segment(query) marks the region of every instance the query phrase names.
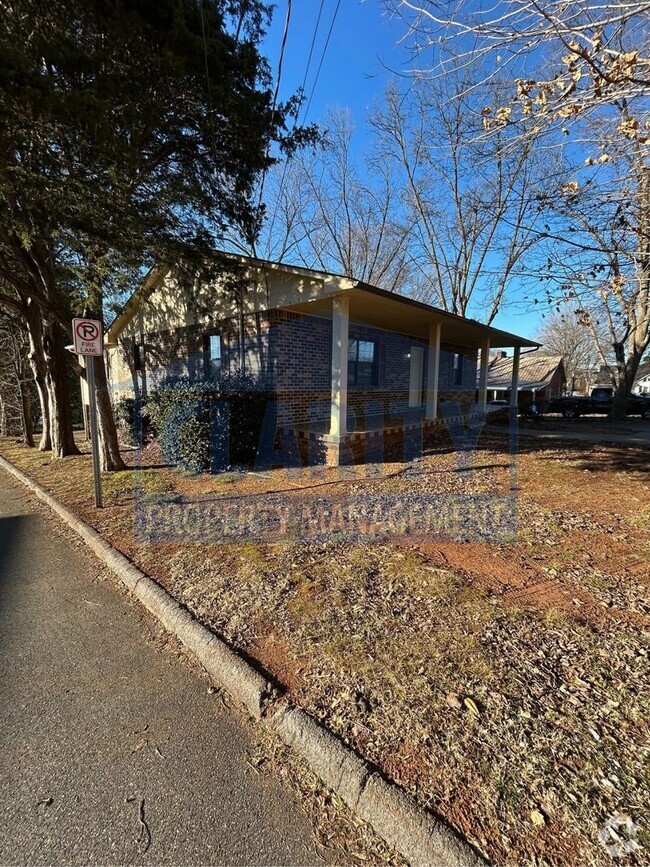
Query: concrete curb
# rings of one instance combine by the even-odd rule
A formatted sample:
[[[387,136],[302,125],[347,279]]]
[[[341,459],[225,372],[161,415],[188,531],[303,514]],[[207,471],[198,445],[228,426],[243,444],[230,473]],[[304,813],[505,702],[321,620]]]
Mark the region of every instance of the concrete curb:
[[[303,710],[286,702],[273,712],[271,704],[277,693],[272,684],[220,639],[201,624],[153,579],[141,571],[96,531],[6,459],[0,456],[0,466],[27,487],[79,535],[100,560],[104,562],[134,596],[173,634],[191,651],[214,680],[242,704],[256,720],[264,719],[265,723],[288,746],[303,758],[316,775],[414,867],[479,867],[487,864],[483,857],[449,827],[416,804],[411,797],[398,786],[385,780],[363,759]]]
[[[372,826],[377,833],[415,867],[479,867],[488,863],[468,843],[458,837],[452,829],[418,806],[408,794],[398,786],[387,781],[351,749],[301,709],[286,705],[275,712],[267,721],[285,743],[301,756],[326,785],[338,794],[357,816]]]

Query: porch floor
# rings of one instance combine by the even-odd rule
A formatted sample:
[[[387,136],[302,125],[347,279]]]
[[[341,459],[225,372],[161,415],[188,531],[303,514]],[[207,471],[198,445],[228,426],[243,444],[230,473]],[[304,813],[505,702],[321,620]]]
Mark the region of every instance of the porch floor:
[[[445,417],[439,412],[438,417],[433,420],[425,420],[425,407],[412,407],[397,411],[391,416],[382,413],[370,414],[356,418],[356,427],[352,427],[353,416],[348,418],[350,426],[344,438],[354,437],[355,438],[397,433],[422,426],[426,429],[433,429],[448,423],[457,422],[478,411],[477,405],[473,404],[468,412],[462,412],[457,415]],[[316,420],[309,425],[299,423],[296,427],[296,433],[299,438],[320,439],[329,440],[330,420]],[[493,407],[487,406],[487,414],[503,409],[503,407]],[[341,437],[332,437],[332,439],[341,439]]]

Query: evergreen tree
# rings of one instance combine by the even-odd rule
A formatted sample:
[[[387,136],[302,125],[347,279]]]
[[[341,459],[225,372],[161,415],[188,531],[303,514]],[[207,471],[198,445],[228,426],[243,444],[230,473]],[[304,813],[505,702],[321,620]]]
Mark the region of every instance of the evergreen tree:
[[[137,275],[155,261],[180,258],[201,261],[227,231],[255,237],[259,216],[252,196],[260,174],[268,166],[271,141],[290,149],[306,134],[300,130],[286,134],[285,120],[296,104],[274,106],[269,66],[258,50],[271,10],[258,0],[92,0],[20,0],[6,4],[0,22],[0,275],[13,291],[4,295],[5,303],[24,314],[29,329],[32,367],[41,374],[52,449],[57,457],[75,452],[65,374],[71,359],[66,354],[71,316],[87,308],[101,317],[113,286],[112,269]],[[121,465],[107,390],[103,358],[96,361],[103,466],[111,470]]]

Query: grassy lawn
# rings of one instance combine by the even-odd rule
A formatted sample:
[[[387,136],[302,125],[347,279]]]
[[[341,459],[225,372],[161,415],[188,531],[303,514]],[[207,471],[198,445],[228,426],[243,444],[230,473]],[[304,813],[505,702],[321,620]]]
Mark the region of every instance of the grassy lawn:
[[[385,466],[383,475],[328,470],[313,478],[276,471],[197,478],[162,466],[154,448],[145,457],[148,469],[115,474],[104,479],[106,509],[94,511],[89,456],[57,460],[4,439],[0,451],[94,525],[214,630],[255,659],[300,703],[479,846],[495,864],[611,865],[613,861],[598,841],[599,830],[613,813],[627,814],[642,827],[637,839],[645,849],[621,863],[643,864],[650,848],[649,721],[650,645],[650,478],[647,452],[641,449],[526,440],[519,455],[514,486],[502,437],[485,435],[469,464],[462,466],[444,445],[431,448],[416,472],[399,462]],[[417,495],[474,497],[515,492],[518,510],[518,532],[497,542],[405,536],[375,539],[309,538],[307,533],[259,543],[252,538],[226,543],[172,539],[162,542],[137,542],[133,532],[136,475],[146,495],[191,500],[207,508],[238,501],[261,505],[279,495],[288,502],[373,496],[407,504]]]

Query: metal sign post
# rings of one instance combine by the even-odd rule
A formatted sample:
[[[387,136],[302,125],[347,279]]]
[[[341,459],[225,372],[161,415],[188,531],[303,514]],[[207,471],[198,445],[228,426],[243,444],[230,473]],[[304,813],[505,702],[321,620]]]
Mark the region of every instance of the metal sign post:
[[[96,399],[94,367],[94,356],[89,356],[86,364],[87,376],[87,381],[89,393],[89,409],[91,441],[93,464],[95,506],[99,508],[103,507],[99,455],[99,443],[96,404]]]
[[[89,395],[89,410],[94,484],[95,506],[99,508],[103,507],[99,454],[99,442],[97,418],[94,361],[94,356],[103,356],[103,346],[102,323],[97,320],[74,318],[72,323],[73,327],[74,347],[75,352],[86,357],[86,363],[87,383]]]

